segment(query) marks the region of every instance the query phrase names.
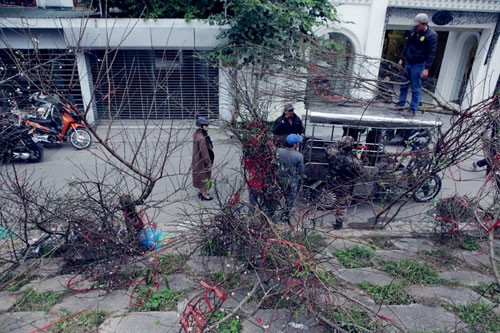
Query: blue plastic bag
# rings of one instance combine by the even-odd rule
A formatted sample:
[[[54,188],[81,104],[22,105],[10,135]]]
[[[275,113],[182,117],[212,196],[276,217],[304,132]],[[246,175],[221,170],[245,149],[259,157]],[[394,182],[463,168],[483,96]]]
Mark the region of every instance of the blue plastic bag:
[[[148,226],[146,226],[142,231],[138,233],[138,239],[141,245],[147,250],[157,250],[161,248],[162,246],[161,241],[163,238],[163,232],[152,227]]]

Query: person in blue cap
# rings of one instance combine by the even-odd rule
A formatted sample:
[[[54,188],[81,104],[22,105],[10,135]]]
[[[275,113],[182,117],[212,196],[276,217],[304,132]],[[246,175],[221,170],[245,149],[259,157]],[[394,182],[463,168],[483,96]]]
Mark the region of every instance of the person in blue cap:
[[[279,165],[278,176],[278,181],[286,200],[286,204],[285,211],[282,217],[282,219],[289,223],[290,221],[290,211],[292,208],[299,189],[300,179],[304,177],[305,172],[304,159],[302,154],[297,151],[298,148],[303,139],[301,135],[295,134],[289,134],[285,140],[286,148],[277,148],[277,160]]]

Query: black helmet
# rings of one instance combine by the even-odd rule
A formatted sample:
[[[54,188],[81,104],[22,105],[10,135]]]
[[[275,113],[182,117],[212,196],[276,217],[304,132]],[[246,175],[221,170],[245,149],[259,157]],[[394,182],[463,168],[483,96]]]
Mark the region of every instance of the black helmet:
[[[196,121],[196,126],[200,127],[203,126],[208,126],[209,124],[209,122],[206,117],[199,117]]]

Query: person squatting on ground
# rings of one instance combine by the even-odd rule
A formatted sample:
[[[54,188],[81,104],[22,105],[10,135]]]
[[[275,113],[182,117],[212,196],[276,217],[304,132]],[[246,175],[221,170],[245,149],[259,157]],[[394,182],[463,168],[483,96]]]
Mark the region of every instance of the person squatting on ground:
[[[366,176],[366,172],[361,161],[354,155],[354,139],[349,136],[344,136],[338,144],[329,146],[326,151],[328,160],[331,183],[329,187],[332,189],[336,197],[335,218],[336,219],[334,229],[341,229],[347,217],[347,208],[351,203],[352,195],[355,183],[361,178]]]
[[[279,136],[286,136],[290,134],[297,134],[303,136],[305,132],[305,129],[303,125],[302,121],[299,116],[294,113],[294,108],[292,104],[289,103],[284,106],[284,111],[282,115],[275,120],[273,127],[273,134]]]
[[[414,20],[414,26],[410,31],[406,38],[405,46],[401,54],[401,58],[398,63],[402,67],[404,64],[404,69],[409,80],[409,84],[405,84],[401,86],[400,91],[399,101],[396,105],[397,108],[403,110],[405,107],[409,87],[411,87],[412,95],[410,106],[407,115],[414,116],[417,109],[420,103],[421,93],[422,78],[427,78],[429,74],[429,70],[434,60],[437,47],[437,34],[433,29],[428,26],[428,16],[424,13],[419,13]]]
[[[251,214],[255,214],[255,208],[259,208],[263,212],[272,220],[277,208],[277,200],[272,196],[277,194],[272,192],[272,179],[270,179],[272,166],[272,162],[268,158],[259,156],[252,158],[247,156],[244,160],[244,167],[246,171],[246,182],[248,186],[248,190],[250,209]],[[274,158],[271,154],[270,158]]]
[[[197,129],[193,135],[193,144],[192,167],[193,186],[199,190],[198,197],[203,201],[208,201],[214,199],[208,194],[209,184],[212,177],[212,170],[215,154],[214,156],[213,145],[211,139],[207,132],[209,123],[205,117],[201,117],[196,120]]]
[[[277,148],[277,160],[279,164],[278,177],[278,181],[285,197],[286,204],[285,211],[281,218],[289,223],[290,219],[290,213],[299,190],[299,186],[300,180],[305,176],[305,169],[303,156],[297,149],[302,141],[303,140],[302,136],[295,134],[289,134],[285,140],[286,148]]]

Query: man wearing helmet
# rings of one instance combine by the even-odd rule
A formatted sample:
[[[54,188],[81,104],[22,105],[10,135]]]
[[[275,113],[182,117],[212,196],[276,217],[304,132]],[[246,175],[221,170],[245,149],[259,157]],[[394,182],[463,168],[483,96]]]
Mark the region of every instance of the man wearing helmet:
[[[205,117],[201,117],[196,120],[197,129],[193,135],[193,149],[192,166],[193,186],[199,190],[198,196],[201,201],[208,201],[214,199],[208,194],[209,186],[209,182],[212,176],[212,168],[214,160],[214,156],[213,145],[210,137],[207,132],[209,123]]]
[[[344,136],[338,144],[329,146],[326,150],[329,166],[330,180],[329,178],[330,185],[336,197],[335,214],[336,221],[334,227],[336,229],[341,229],[347,217],[347,209],[351,202],[352,194],[356,181],[365,176],[366,172],[360,160],[355,156],[353,151],[354,143],[354,139],[349,136]]]

